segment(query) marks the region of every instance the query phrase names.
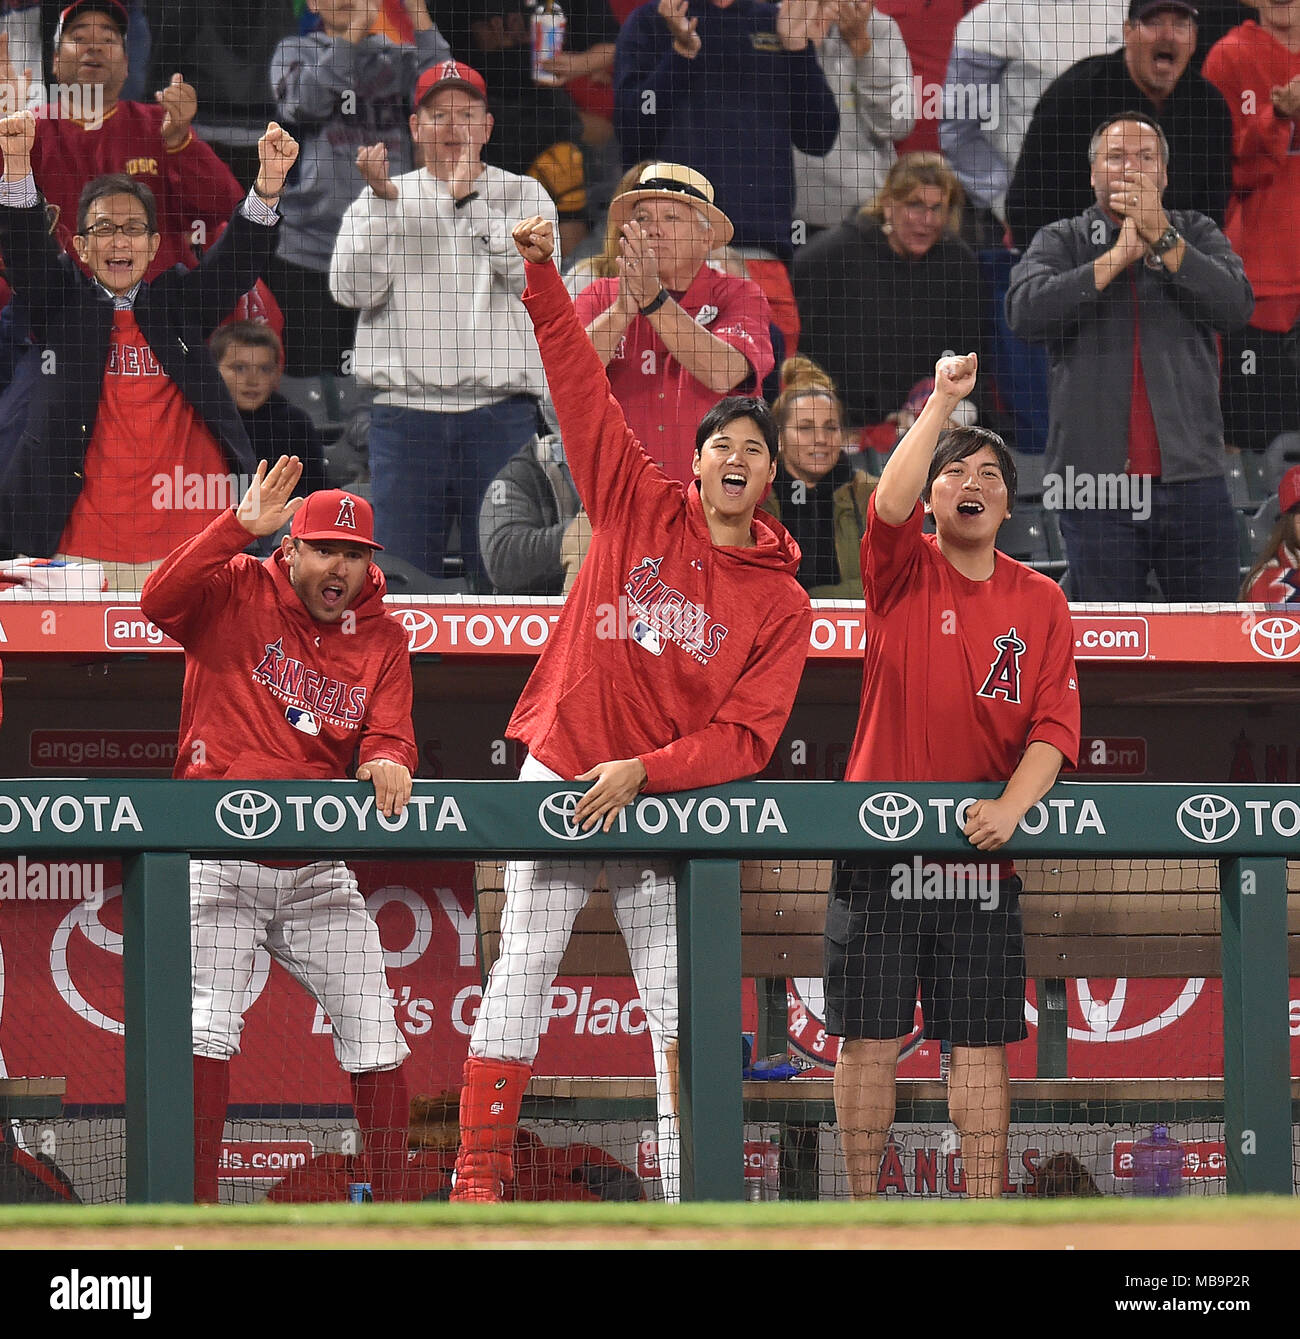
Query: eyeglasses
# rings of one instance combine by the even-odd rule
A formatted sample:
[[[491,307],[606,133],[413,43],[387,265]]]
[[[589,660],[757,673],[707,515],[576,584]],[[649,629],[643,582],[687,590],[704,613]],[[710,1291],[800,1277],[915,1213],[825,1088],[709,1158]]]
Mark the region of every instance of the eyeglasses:
[[[1167,24],[1176,34],[1183,35],[1190,33],[1195,28],[1195,22],[1188,14],[1166,11],[1159,11],[1154,14],[1139,19],[1138,23],[1149,32],[1156,32]]]
[[[901,210],[913,221],[920,221],[932,218],[941,219],[949,213],[949,205],[946,201],[928,206],[924,200],[910,200],[903,202],[900,206]]]
[[[138,239],[151,233],[148,223],[142,220],[133,219],[121,224],[116,224],[108,220],[101,220],[86,227],[81,235],[103,240],[111,239],[119,232],[132,239]]]

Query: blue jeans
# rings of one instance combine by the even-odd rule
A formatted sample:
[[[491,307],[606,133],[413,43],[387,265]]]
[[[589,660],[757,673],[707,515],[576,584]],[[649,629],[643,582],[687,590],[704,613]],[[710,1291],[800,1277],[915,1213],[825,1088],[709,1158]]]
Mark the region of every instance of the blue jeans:
[[[1140,521],[1128,510],[1060,510],[1058,514],[1069,567],[1069,591],[1072,600],[1133,603],[1151,601],[1147,575],[1154,570],[1164,599],[1170,603],[1234,602],[1239,585],[1238,542],[1235,519],[1225,479],[1214,478],[1170,484],[1152,482],[1150,516]]]
[[[377,405],[372,409],[368,445],[377,540],[390,552],[434,577],[441,577],[451,517],[459,516],[459,552],[472,590],[490,593],[491,587],[479,556],[478,525],[480,506],[490,484],[502,467],[538,430],[538,404],[532,396],[516,395],[493,405],[461,413],[440,413]]]

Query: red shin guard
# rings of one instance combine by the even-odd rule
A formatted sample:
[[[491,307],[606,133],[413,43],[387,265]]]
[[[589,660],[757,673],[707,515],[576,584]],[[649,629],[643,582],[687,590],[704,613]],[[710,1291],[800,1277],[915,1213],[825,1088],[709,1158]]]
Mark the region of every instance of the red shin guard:
[[[524,1063],[471,1057],[466,1061],[460,1103],[460,1148],[457,1156],[455,1182],[450,1198],[454,1202],[496,1202],[501,1199],[503,1184],[514,1179],[511,1157],[522,1099],[532,1068]]]
[[[194,1203],[218,1203],[218,1175],[230,1083],[228,1061],[194,1055],[193,1060],[194,1117]]]
[[[400,1065],[397,1069],[350,1074],[354,1112],[362,1132],[371,1176],[372,1197],[376,1201],[395,1201],[405,1198],[408,1156],[409,1096],[403,1069]]]

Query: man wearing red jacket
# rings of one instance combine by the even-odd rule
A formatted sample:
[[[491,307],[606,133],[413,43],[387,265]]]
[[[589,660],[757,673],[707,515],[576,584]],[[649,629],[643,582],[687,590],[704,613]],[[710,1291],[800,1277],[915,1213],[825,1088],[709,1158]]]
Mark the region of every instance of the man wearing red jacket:
[[[292,499],[303,466],[297,457],[282,457],[269,471],[263,461],[240,506],[174,551],[146,582],[140,601],[146,615],[187,649],[176,777],[206,779],[343,779],[357,755],[356,780],[372,782],[376,810],[391,818],[406,805],[417,755],[411,721],[412,683],[406,633],[384,609],[385,578],[373,563],[373,511],[365,500],[335,489]],[[354,1109],[366,1142],[376,1200],[402,1198],[409,1099],[401,1066],[409,1050],[396,1024],[378,931],[347,865],[335,860],[282,869],[250,862],[191,861],[196,1202],[215,1202],[231,1058],[237,1051],[256,950],[263,947],[309,990],[331,1018],[336,1057],[351,1079]],[[292,517],[291,533],[264,562],[241,552],[255,538],[276,533]]]
[[[574,480],[592,524],[592,545],[553,633],[514,711],[506,733],[529,748],[519,779],[591,782],[573,810],[574,829],[609,828],[636,795],[712,786],[754,775],[767,763],[788,717],[807,653],[811,618],[809,600],[795,578],[800,550],[779,522],[755,509],[775,476],[776,428],[761,399],[731,396],[710,410],[698,427],[691,487],[666,478],[631,432],[553,263],[553,226],[536,216],[515,226],[514,243],[527,263],[524,303],[532,319]],[[599,876],[600,861],[510,863],[499,951],[471,1037],[461,1098],[461,1141],[452,1200],[496,1202],[513,1173],[510,1154],[521,1101],[538,1046],[545,1003],[575,920]],[[671,861],[606,861],[607,879],[646,1015],[654,1053],[660,1118],[660,1160],[667,1198],[677,1193],[675,889]]]

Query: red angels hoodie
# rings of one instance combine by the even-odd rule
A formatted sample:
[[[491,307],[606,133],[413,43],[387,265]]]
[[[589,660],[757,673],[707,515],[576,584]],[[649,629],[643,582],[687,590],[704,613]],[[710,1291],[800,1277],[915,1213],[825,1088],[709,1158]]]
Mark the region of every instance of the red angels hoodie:
[[[807,654],[811,620],[809,599],[795,578],[801,551],[781,524],[763,511],[754,516],[752,549],[713,544],[696,482],[686,488],[663,475],[632,434],[554,265],[528,265],[524,302],[533,320],[572,475],[593,527],[591,547],[557,624],[514,710],[507,733],[527,746],[531,755],[560,775],[571,779],[602,761],[638,756],[647,770],[646,791],[660,792],[709,786],[754,775],[767,763],[788,718]]]
[[[148,579],[141,595],[141,609],[154,623],[186,648],[186,667],[175,777],[201,779],[343,779],[351,774],[354,754],[358,764],[386,758],[415,771],[417,756],[411,719],[412,682],[406,632],[383,608],[384,575],[372,564],[352,610],[356,618],[329,624],[315,621],[294,591],[280,551],[262,561],[241,552],[250,538],[232,511],[227,511],[191,540],[175,549]]]

